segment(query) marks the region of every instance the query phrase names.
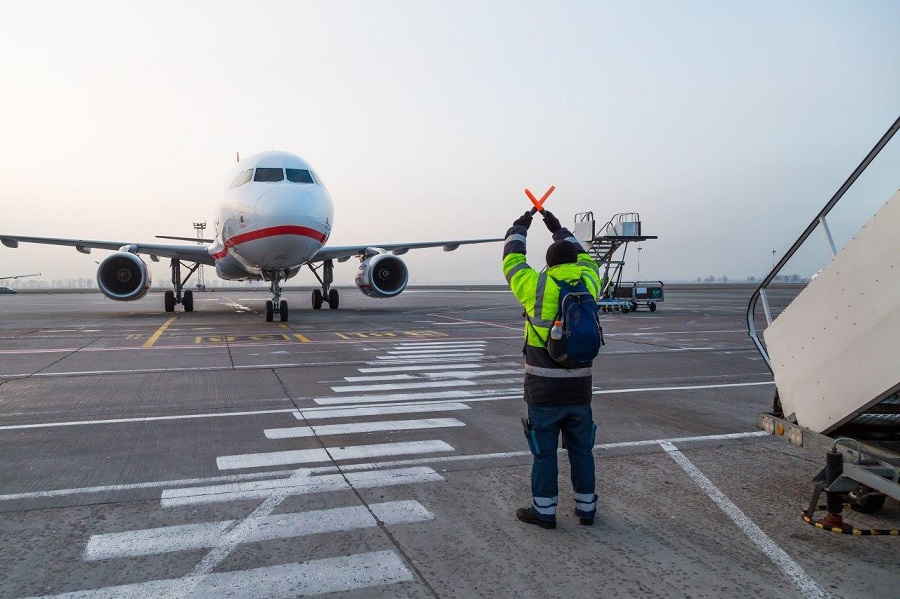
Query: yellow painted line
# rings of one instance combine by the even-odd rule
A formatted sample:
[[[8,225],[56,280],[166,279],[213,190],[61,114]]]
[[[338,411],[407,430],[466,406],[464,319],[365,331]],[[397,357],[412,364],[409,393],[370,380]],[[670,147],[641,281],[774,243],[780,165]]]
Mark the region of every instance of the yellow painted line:
[[[144,348],[148,348],[153,346],[165,330],[179,317],[173,316],[166,321],[143,345]]]
[[[310,340],[301,334],[297,333],[293,333],[295,337],[302,342],[306,343],[310,342]]]

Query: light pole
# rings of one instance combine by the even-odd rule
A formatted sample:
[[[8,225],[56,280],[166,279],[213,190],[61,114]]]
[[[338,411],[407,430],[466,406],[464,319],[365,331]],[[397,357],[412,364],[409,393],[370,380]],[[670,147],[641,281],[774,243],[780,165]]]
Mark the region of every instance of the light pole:
[[[774,271],[775,263],[775,258],[776,250],[774,249],[770,251],[772,252],[772,268]]]
[[[640,281],[640,259],[642,248],[640,245],[637,249],[638,251],[637,274],[637,280]]]

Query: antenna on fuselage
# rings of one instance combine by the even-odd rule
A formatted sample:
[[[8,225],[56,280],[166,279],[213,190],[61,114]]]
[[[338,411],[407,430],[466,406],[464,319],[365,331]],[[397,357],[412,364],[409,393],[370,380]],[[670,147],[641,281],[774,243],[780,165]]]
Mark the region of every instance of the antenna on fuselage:
[[[239,151],[237,151],[236,154],[237,162],[240,162],[240,158]]]

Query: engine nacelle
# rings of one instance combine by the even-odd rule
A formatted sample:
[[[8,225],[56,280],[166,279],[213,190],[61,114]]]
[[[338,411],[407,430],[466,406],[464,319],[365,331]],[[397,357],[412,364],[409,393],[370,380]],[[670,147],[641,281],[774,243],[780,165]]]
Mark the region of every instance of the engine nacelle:
[[[404,290],[408,282],[408,270],[404,262],[394,255],[383,253],[370,257],[361,263],[355,279],[356,286],[367,296],[378,298],[394,297]]]
[[[97,276],[98,285],[102,293],[108,298],[119,301],[130,301],[139,299],[145,296],[150,289],[152,277],[146,263],[134,254],[127,252],[116,252],[103,260],[99,266]]]

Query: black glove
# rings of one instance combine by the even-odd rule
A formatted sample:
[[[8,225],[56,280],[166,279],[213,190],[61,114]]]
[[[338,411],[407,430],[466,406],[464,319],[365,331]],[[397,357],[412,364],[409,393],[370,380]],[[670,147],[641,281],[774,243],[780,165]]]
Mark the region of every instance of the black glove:
[[[521,216],[513,222],[513,225],[516,226],[518,225],[523,226],[527,229],[529,228],[532,222],[532,212],[528,211]]]
[[[547,210],[543,210],[542,213],[545,225],[550,232],[554,233],[562,228],[559,221],[552,213]]]

